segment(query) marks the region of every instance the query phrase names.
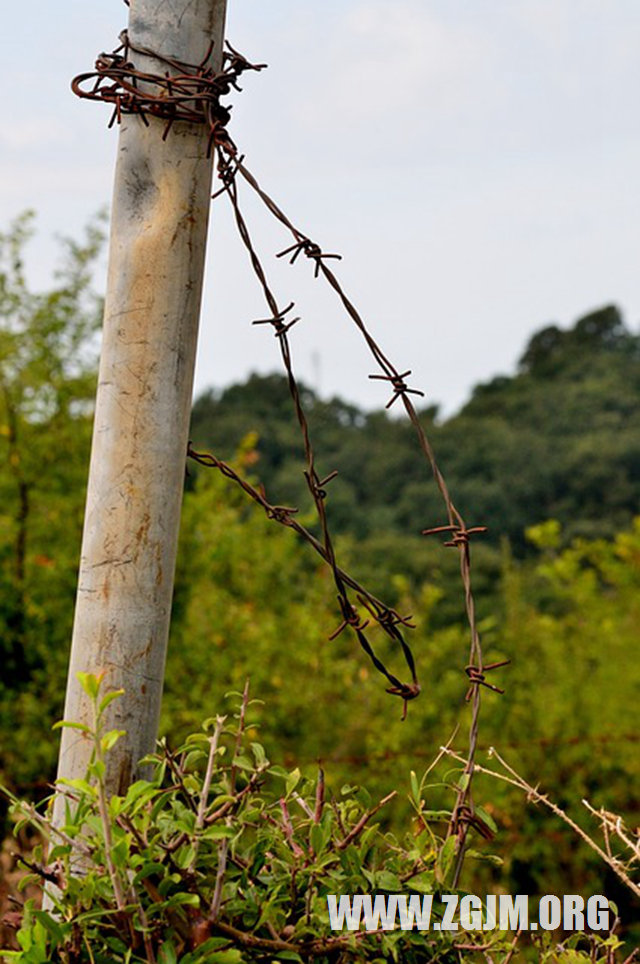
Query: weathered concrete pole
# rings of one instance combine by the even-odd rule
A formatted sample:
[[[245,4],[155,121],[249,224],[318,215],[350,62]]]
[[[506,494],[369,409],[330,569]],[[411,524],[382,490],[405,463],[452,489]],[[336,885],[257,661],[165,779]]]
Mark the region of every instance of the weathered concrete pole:
[[[88,702],[76,678],[77,671],[105,674],[105,689],[124,688],[125,696],[111,704],[108,725],[128,731],[110,755],[106,784],[110,792],[121,792],[136,775],[137,760],[154,749],[157,732],[170,616],[191,401],[212,175],[212,160],[205,158],[209,129],[195,123],[177,122],[163,142],[164,120],[148,116],[148,126],[137,116],[124,116],[120,129],[112,213],[107,291],[85,521],[64,719],[90,723]],[[202,61],[213,39],[212,66],[220,70],[227,0],[130,0],[129,36],[132,43],[193,65]],[[65,729],[62,736],[58,777],[84,777],[92,747],[78,730]],[[167,65],[132,52],[129,59],[144,69],[163,74]]]

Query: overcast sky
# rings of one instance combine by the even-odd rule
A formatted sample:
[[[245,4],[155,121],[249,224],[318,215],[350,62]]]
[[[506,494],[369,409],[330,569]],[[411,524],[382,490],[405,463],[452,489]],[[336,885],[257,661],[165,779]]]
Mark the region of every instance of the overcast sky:
[[[342,252],[339,275],[386,352],[401,369],[413,368],[412,382],[449,413],[463,403],[474,383],[511,370],[531,333],[547,323],[571,324],[582,314],[606,303],[617,302],[634,332],[640,320],[640,138],[637,119],[640,84],[640,7],[636,0],[510,0],[229,0],[228,38],[251,59],[268,62],[269,70],[245,78],[243,94],[234,94],[232,133],[252,170],[302,229],[326,250]],[[3,11],[2,52],[4,97],[0,130],[0,228],[26,206],[37,210],[39,234],[31,249],[30,270],[35,284],[46,286],[56,255],[55,233],[77,235],[92,213],[110,202],[117,132],[106,130],[109,109],[73,98],[68,86],[73,74],[90,69],[99,50],[112,50],[128,13],[121,0],[26,0]],[[278,368],[277,343],[268,330],[249,326],[265,313],[222,198],[213,210],[196,389],[226,384]],[[299,375],[324,395],[336,394],[370,408],[383,405],[389,393],[366,375],[373,370],[365,350],[306,261],[289,268],[274,264],[275,285],[283,301],[295,300],[303,320],[292,332],[294,363]],[[255,229],[268,259],[289,242],[256,211]]]

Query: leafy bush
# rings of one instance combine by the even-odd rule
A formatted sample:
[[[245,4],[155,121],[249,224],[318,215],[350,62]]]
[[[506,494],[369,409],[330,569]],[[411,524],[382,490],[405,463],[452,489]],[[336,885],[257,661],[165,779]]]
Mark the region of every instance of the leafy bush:
[[[444,840],[434,833],[432,822],[449,816],[425,810],[428,772],[420,783],[412,774],[410,797],[415,815],[403,839],[382,831],[374,819],[391,795],[374,805],[367,791],[344,785],[338,799],[327,799],[322,772],[313,783],[270,763],[262,746],[247,736],[251,706],[247,685],[233,720],[217,715],[175,750],[163,742],[158,753],[142,762],[153,768],[149,779],[135,781],[124,796],[107,797],[104,780],[105,756],[123,734],[102,729],[103,713],[120,690],[101,697],[99,677],[79,674],[94,709],[94,728],[67,722],[93,741],[94,752],[86,779],[59,781],[68,803],[64,825],[56,828],[30,804],[13,801],[18,823],[34,825],[49,842],[46,865],[39,845],[21,885],[39,882],[48,888],[51,910],[39,910],[32,899],[26,902],[17,939],[20,950],[4,950],[4,960],[28,964],[97,962],[147,962],[193,964],[274,961],[401,961],[412,964],[435,958],[454,961],[477,944],[469,934],[432,930],[359,930],[337,934],[330,929],[327,894],[451,892],[447,884],[454,856],[455,838]],[[580,934],[568,940],[559,961],[613,961],[617,938],[590,936],[590,954],[575,950]],[[514,935],[497,930],[481,936],[485,949],[511,957],[515,948]],[[553,953],[548,935],[537,947],[543,960]]]
[[[64,257],[48,292],[31,291],[24,265],[26,246],[32,234],[32,215],[24,214],[0,235],[0,663],[0,774],[14,789],[45,784],[55,763],[55,746],[43,734],[62,711],[68,642],[71,632],[84,508],[85,485],[95,391],[97,343],[102,301],[92,293],[93,269],[103,243],[99,220],[88,226],[83,242],[64,241]]]

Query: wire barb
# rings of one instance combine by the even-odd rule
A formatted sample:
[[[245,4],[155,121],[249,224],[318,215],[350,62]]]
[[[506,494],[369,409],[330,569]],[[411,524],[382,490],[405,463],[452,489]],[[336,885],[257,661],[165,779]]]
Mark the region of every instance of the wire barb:
[[[443,545],[449,547],[455,547],[468,545],[470,538],[475,535],[485,533],[489,528],[485,526],[464,527],[463,525],[442,525],[440,526],[424,529],[421,534],[426,536],[431,535],[447,533],[452,533],[452,538],[448,541],[444,542]]]
[[[269,324],[274,327],[274,335],[279,338],[286,334],[302,318],[296,317],[285,323],[284,319],[286,314],[295,307],[292,301],[286,308],[279,312],[268,318],[256,320],[252,321],[252,325],[262,325]]]
[[[400,398],[416,433],[419,445],[430,466],[434,479],[443,499],[448,517],[448,525],[423,530],[425,534],[449,533],[451,537],[444,544],[458,548],[466,612],[471,636],[469,665],[475,669],[470,679],[468,698],[473,697],[466,773],[470,777],[459,788],[455,813],[468,804],[478,738],[481,686],[500,692],[499,688],[483,679],[488,666],[483,666],[482,648],[476,619],[471,577],[470,538],[487,530],[485,526],[467,527],[452,499],[429,440],[412,401],[412,396],[424,397],[424,392],[408,387],[406,380],[412,371],[399,371],[386,356],[369,331],[358,311],[325,261],[334,255],[327,255],[294,224],[261,186],[244,164],[238,164],[237,172],[264,203],[267,209],[291,234],[294,242],[278,253],[278,257],[289,256],[289,262],[293,264],[302,253],[315,261],[315,276],[322,274],[335,292],[347,313],[360,331],[381,371],[369,377],[389,382],[394,392],[386,407],[390,407]],[[408,700],[416,697],[420,690],[416,677],[413,656],[400,631],[400,626],[409,628],[414,625],[393,611],[367,598],[370,603],[366,607],[382,628],[399,643],[406,661],[412,672],[412,684],[404,684],[392,676],[371,650],[365,634],[355,625],[351,625],[361,645],[379,670],[392,683],[387,692],[403,697],[405,719]],[[314,460],[306,418],[301,408],[299,393],[293,372],[285,332],[282,339],[283,357],[308,459],[306,479],[315,503],[323,533],[325,558],[333,568],[337,566],[328,532],[324,500],[326,494],[315,473]],[[276,303],[266,283],[264,271],[254,250],[238,208],[236,183],[226,192],[235,208],[241,235],[270,306]],[[456,860],[452,884],[457,887],[465,852],[467,832],[470,826],[479,827],[473,822],[458,822],[452,819],[448,835],[457,835]],[[344,584],[333,569],[339,592]],[[342,631],[348,623],[343,613]]]
[[[349,603],[346,597],[339,597],[339,601],[343,616],[343,621],[339,626],[329,637],[330,642],[334,640],[346,629],[350,627],[357,631],[362,632],[369,624],[368,620],[362,621],[356,607]]]
[[[424,397],[425,393],[423,391],[409,388],[404,379],[411,374],[411,369],[400,374],[396,372],[382,375],[378,374],[372,374],[367,377],[373,380],[382,380],[390,382],[394,390],[394,394],[385,407],[388,409],[394,404],[397,399],[408,394],[412,394]]]
[[[510,664],[511,660],[507,659],[482,666],[469,665],[465,667],[465,672],[469,678],[470,685],[465,698],[469,702],[473,693],[474,687],[484,686],[484,687],[502,695],[506,691],[491,683],[486,681],[485,674],[490,671],[497,669]]]
[[[340,254],[322,252],[320,246],[306,237],[301,237],[295,243],[277,254],[276,257],[281,258],[293,252],[293,253],[288,263],[293,264],[302,252],[307,257],[315,262],[314,277],[318,277],[323,259],[343,259]]]
[[[220,137],[214,143],[218,156],[218,171],[223,186],[214,196],[225,193],[232,204],[239,232],[269,308],[270,316],[253,323],[272,324],[278,337],[297,419],[301,430],[307,464],[304,475],[316,508],[322,539],[317,539],[292,517],[290,509],[269,505],[264,494],[254,489],[223,463],[211,456],[209,463],[234,480],[262,506],[270,517],[293,529],[310,543],[332,569],[342,615],[342,623],[330,638],[334,639],[348,627],[354,632],[361,646],[376,667],[390,682],[387,692],[404,700],[403,720],[406,716],[408,702],[417,697],[420,691],[412,652],[400,630],[415,628],[410,616],[403,617],[367,592],[337,564],[325,507],[326,485],[334,473],[322,480],[317,473],[307,418],[303,408],[301,394],[293,371],[288,332],[294,321],[286,321],[284,315],[293,305],[281,312],[238,205],[238,174],[264,203],[269,212],[291,235],[293,242],[277,254],[277,258],[288,257],[291,265],[303,254],[314,262],[314,277],[322,274],[361,333],[380,371],[369,378],[390,382],[393,392],[386,409],[400,399],[416,433],[418,443],[429,465],[447,512],[448,524],[422,530],[424,535],[445,534],[450,536],[444,544],[458,549],[466,612],[471,636],[469,662],[465,670],[469,680],[467,699],[473,701],[465,773],[468,778],[461,783],[448,833],[457,837],[456,858],[452,886],[457,887],[464,857],[468,828],[472,827],[482,834],[486,828],[474,812],[470,792],[478,740],[481,686],[502,694],[501,689],[486,680],[484,674],[507,664],[509,660],[488,664],[483,663],[482,647],[476,619],[471,577],[470,538],[487,531],[485,526],[467,527],[452,499],[428,437],[412,401],[412,396],[424,397],[424,392],[408,387],[406,380],[411,370],[400,372],[385,355],[327,263],[328,259],[340,259],[338,254],[327,254],[295,225],[263,188],[244,164],[230,138]],[[382,629],[399,644],[412,676],[412,683],[403,683],[388,670],[375,654],[366,636],[369,620],[362,621],[348,596],[347,587],[356,590],[358,600]]]

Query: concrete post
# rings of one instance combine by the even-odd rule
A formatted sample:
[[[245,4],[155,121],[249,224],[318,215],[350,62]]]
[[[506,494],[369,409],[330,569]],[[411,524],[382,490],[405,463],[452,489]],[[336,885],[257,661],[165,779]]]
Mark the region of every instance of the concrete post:
[[[212,161],[206,158],[207,125],[176,122],[163,143],[164,120],[148,117],[148,127],[138,116],[124,116],[120,129],[112,213],[107,296],[79,580],[64,719],[90,723],[88,702],[76,678],[77,671],[105,674],[105,689],[124,688],[125,696],[111,704],[108,725],[128,732],[109,755],[107,790],[121,793],[137,775],[137,760],[154,749],[158,725],[173,588],[211,189]],[[133,43],[192,64],[202,61],[213,39],[212,65],[220,69],[227,0],[130,0],[129,35]],[[84,777],[92,748],[78,730],[65,729],[62,736],[58,777]],[[131,52],[135,64],[162,74],[167,66]],[[60,797],[53,815],[62,818]]]

